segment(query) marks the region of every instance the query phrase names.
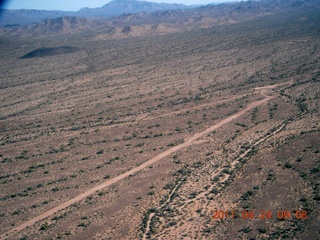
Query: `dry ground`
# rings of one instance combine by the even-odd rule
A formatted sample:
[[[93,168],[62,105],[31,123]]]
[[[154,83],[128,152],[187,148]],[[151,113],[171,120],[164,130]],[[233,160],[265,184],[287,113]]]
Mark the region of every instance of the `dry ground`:
[[[102,41],[90,36],[31,39],[1,39],[0,120],[1,133],[0,184],[0,233],[4,234],[12,229],[101,184],[131,170],[167,150],[185,143],[197,134],[245,109],[253,103],[268,98],[268,102],[258,105],[232,121],[199,137],[190,145],[166,156],[153,164],[20,231],[7,236],[8,239],[137,239],[145,237],[155,239],[275,239],[283,238],[312,239],[319,238],[319,95],[320,62],[318,12],[310,12],[281,16],[266,17],[246,23],[155,37]],[[62,55],[29,59],[17,59],[38,47],[77,46],[83,51]],[[291,218],[282,222],[276,218],[276,211],[286,208],[293,213],[298,210],[308,210],[307,220]],[[241,211],[245,210],[272,210],[273,219],[241,219]],[[238,218],[212,222],[210,210],[236,210]]]

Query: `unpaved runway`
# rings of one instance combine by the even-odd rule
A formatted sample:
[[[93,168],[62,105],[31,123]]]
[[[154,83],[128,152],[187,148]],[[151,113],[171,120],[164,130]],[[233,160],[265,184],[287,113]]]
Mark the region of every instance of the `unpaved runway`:
[[[178,151],[193,144],[194,141],[221,127],[226,124],[241,116],[248,111],[254,108],[267,102],[274,97],[271,96],[266,96],[266,98],[262,100],[254,102],[250,104],[244,109],[233,115],[221,121],[201,132],[196,134],[185,142],[169,149],[163,152],[151,159],[145,162],[139,166],[132,169],[99,185],[81,194],[58,206],[36,217],[31,219],[1,235],[0,234],[0,239],[4,239],[17,232],[21,231],[26,228],[33,225],[33,224],[50,216],[57,212],[66,208],[73,204],[82,200],[96,192],[105,188],[127,177],[144,169],[149,166],[173,153]]]

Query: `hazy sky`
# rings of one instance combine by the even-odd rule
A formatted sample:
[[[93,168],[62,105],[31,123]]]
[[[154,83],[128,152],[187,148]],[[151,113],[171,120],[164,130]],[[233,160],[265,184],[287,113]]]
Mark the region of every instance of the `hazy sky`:
[[[76,11],[83,7],[88,7],[92,8],[97,7],[101,7],[112,0],[4,0],[3,8],[10,9],[32,9],[55,10],[61,10]],[[147,1],[152,2],[175,3],[181,3],[186,5],[197,4],[206,4],[216,2],[221,2],[236,1],[234,0],[144,0]]]

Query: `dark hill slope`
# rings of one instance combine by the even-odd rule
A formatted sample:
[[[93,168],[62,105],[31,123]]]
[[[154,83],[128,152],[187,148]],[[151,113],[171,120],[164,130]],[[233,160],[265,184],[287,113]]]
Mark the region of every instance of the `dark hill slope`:
[[[68,46],[59,46],[61,47],[45,48],[40,48],[32,51],[25,55],[19,58],[21,59],[25,59],[43,57],[57,55],[69,53],[75,52],[80,50],[79,48]]]

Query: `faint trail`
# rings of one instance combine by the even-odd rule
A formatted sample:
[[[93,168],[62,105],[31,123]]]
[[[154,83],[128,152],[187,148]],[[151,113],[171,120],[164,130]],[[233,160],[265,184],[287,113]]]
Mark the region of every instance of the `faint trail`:
[[[233,97],[226,99],[217,101],[213,103],[208,103],[188,108],[167,113],[161,114],[163,115],[152,116],[148,116],[138,117],[132,121],[127,122],[123,123],[119,123],[111,125],[103,126],[95,126],[89,128],[99,127],[101,130],[116,127],[132,124],[135,122],[141,121],[152,120],[157,119],[161,117],[170,116],[191,110],[200,108],[214,105],[230,101],[241,98],[241,97],[248,96],[248,94],[244,94],[240,95],[237,95]],[[63,135],[62,135],[55,138],[46,139],[41,141],[34,142],[16,146],[10,146],[7,148],[1,149],[3,152],[25,147],[32,146],[37,144],[41,144],[45,142],[49,142],[68,137],[72,137],[77,136],[81,133],[78,132],[75,132]],[[257,91],[261,90],[260,93],[267,98],[266,89],[271,89],[288,84],[293,83],[293,81],[289,81],[283,83],[259,87],[255,87],[253,90]]]
[[[159,115],[153,114],[157,116],[140,116],[142,117],[137,116],[133,121],[130,121],[122,123],[116,123],[111,125],[103,126],[93,126],[89,128],[85,129],[86,130],[96,128],[100,127],[98,128],[101,130],[103,130],[111,128],[124,126],[132,124],[136,123],[135,122],[152,120],[167,116],[172,116],[178,114],[182,112],[187,112],[187,111],[201,108],[209,106],[213,106],[222,103],[228,102],[246,96],[248,96],[248,94],[241,94],[243,95],[238,95],[230,98],[217,101],[213,103],[208,103],[180,110],[170,112]],[[74,132],[68,134],[57,136],[53,138],[47,139],[40,141],[25,144],[16,146],[12,146],[7,148],[2,149],[1,151],[8,151],[19,148],[22,148],[35,145],[37,144],[41,144],[45,142],[49,142],[54,141],[68,137],[80,136],[80,132]]]
[[[194,141],[211,132],[236,119],[252,109],[267,102],[274,97],[270,96],[266,96],[266,98],[262,100],[254,102],[250,104],[244,109],[233,115],[232,115],[201,132],[196,134],[185,142],[169,149],[161,153],[149,160],[138,166],[97,186],[92,188],[85,192],[46,212],[33,218],[18,226],[0,235],[0,239],[4,239],[15,233],[19,232],[41,220],[42,220],[52,215],[57,212],[66,208],[82,200],[96,192],[101,190],[111,185],[116,183],[121,180],[146,168],[171,154],[176,152],[193,144]]]
[[[187,108],[184,109],[171,112],[162,114],[155,117],[151,116],[144,119],[142,120],[150,120],[157,119],[162,117],[175,115],[180,113],[185,112],[192,110],[201,108],[211,106],[217,105],[218,104],[228,102],[237,99],[247,96],[249,95],[247,94],[241,94],[243,95],[238,95],[234,97],[225,99],[218,101],[217,101],[213,103],[209,103],[198,105],[193,107]]]

